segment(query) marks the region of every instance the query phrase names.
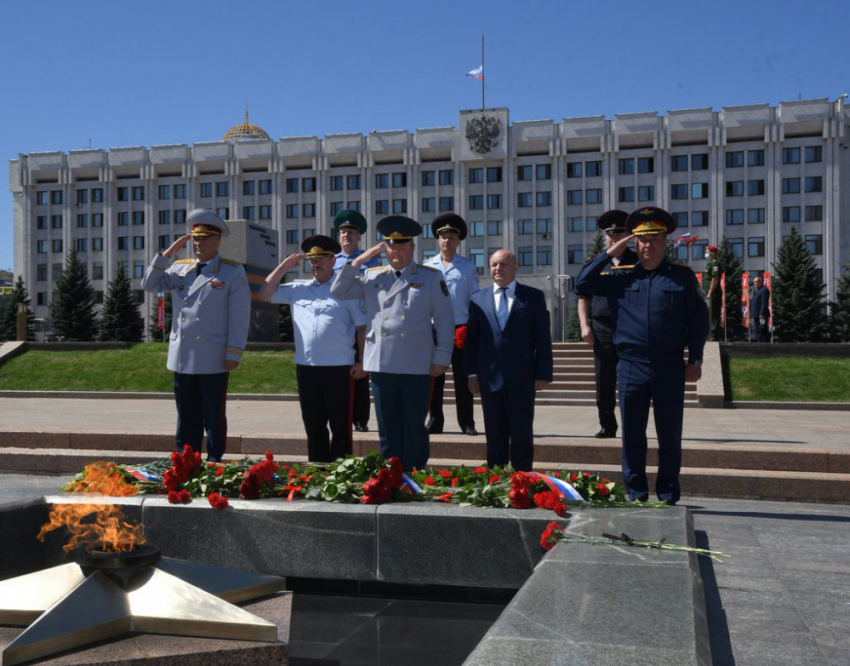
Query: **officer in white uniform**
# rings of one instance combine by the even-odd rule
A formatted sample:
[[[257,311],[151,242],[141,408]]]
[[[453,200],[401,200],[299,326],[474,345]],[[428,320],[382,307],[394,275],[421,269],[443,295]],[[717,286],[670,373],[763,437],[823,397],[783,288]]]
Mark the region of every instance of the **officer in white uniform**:
[[[197,452],[201,450],[204,431],[206,429],[208,461],[220,461],[225,451],[227,433],[226,400],[229,373],[240,364],[247,341],[249,326],[251,296],[244,267],[236,262],[222,258],[218,251],[222,238],[230,234],[225,222],[208,210],[195,209],[187,217],[188,233],[177,240],[166,250],[155,256],[142,281],[142,289],[155,293],[170,292],[172,297],[172,321],[167,368],[174,372],[174,388],[178,417],[175,443],[178,451],[189,443]],[[171,261],[186,245],[191,237],[194,259]]]
[[[473,261],[457,253],[460,242],[466,238],[468,230],[465,220],[455,213],[444,213],[434,219],[431,226],[434,237],[438,239],[439,253],[422,264],[441,271],[449,292],[454,311],[455,343],[451,363],[452,367],[458,425],[464,434],[476,435],[473,411],[473,399],[464,370],[463,338],[465,334],[469,311],[470,296],[480,290],[477,271]],[[427,426],[429,434],[438,434],[443,431],[444,423],[443,403],[445,374],[435,378],[430,405],[430,416]]]
[[[331,293],[342,300],[364,299],[368,319],[363,369],[371,373],[382,452],[385,458],[399,456],[406,469],[423,468],[430,454],[428,434],[424,424],[433,377],[443,374],[451,361],[453,345],[454,319],[449,293],[440,272],[416,264],[413,260],[414,238],[421,234],[421,226],[412,219],[402,216],[390,216],[382,219],[376,227],[386,240],[367,251],[341,269],[334,280]],[[385,247],[390,266],[369,269],[362,277],[358,271],[360,265],[378,255]]]

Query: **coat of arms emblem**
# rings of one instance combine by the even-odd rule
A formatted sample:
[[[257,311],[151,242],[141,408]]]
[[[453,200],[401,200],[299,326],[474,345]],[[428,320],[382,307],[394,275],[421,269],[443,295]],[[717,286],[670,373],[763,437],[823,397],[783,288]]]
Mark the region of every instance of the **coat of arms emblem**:
[[[466,125],[466,138],[468,139],[471,150],[478,154],[483,155],[488,153],[499,144],[500,138],[502,131],[502,125],[500,119],[494,116],[481,115],[473,118],[468,121]]]

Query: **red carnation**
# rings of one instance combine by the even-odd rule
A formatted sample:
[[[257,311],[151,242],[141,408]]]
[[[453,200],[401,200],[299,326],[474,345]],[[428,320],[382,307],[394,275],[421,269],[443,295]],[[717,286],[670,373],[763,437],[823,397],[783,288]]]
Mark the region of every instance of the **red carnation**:
[[[208,498],[209,504],[215,508],[215,509],[220,511],[226,509],[229,505],[228,499],[222,496],[218,493],[211,493]]]
[[[454,344],[456,348],[463,349],[464,347],[467,334],[467,326],[463,325],[455,329]]]
[[[578,480],[578,476],[576,474],[572,473],[571,473],[569,477],[569,479],[570,483],[574,483]]]
[[[451,480],[451,487],[457,487],[459,481],[460,480],[456,477]]]
[[[393,482],[394,487],[398,487],[402,483],[404,471],[403,465],[399,457],[393,456],[388,461],[393,474],[394,484]]]
[[[490,485],[497,483],[502,479],[499,475],[494,474],[490,476],[488,481]]]
[[[552,521],[547,526],[541,536],[541,545],[544,550],[550,550],[558,541],[564,530],[562,530],[556,521]]]
[[[486,467],[480,466],[474,469],[474,474],[486,474],[488,470],[487,469]]]
[[[424,481],[424,485],[432,486],[435,485],[435,481],[433,477],[429,476],[427,477],[426,477]]]
[[[523,509],[531,506],[531,498],[527,489],[525,488],[522,488],[509,491],[509,499],[513,508],[519,508]]]
[[[215,472],[215,476],[217,477],[221,477],[225,471],[225,467],[224,466],[220,466],[216,468]]]
[[[449,492],[450,493],[445,493],[441,495],[439,495],[437,499],[444,502],[451,503],[453,500],[453,494]]]
[[[452,471],[447,469],[442,469],[444,470],[439,470],[439,474],[445,479],[449,479],[452,475]]]
[[[610,490],[608,488],[605,484],[600,482],[597,486],[597,493],[603,496],[607,496],[610,494]]]

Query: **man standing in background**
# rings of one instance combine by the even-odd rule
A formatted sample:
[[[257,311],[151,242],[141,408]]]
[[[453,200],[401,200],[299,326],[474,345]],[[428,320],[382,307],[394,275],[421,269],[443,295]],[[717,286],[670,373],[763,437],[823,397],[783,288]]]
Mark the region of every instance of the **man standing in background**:
[[[769,328],[770,312],[769,305],[770,293],[767,287],[763,286],[763,280],[760,276],[754,278],[753,283],[755,288],[753,293],[750,307],[754,324],[757,342],[770,342],[770,333]]]
[[[722,304],[722,295],[720,282],[721,274],[720,264],[717,260],[718,248],[712,245],[707,246],[705,256],[708,261],[705,274],[704,283],[708,285],[706,296],[709,302],[710,318],[710,329],[712,341],[721,341],[720,323]]]

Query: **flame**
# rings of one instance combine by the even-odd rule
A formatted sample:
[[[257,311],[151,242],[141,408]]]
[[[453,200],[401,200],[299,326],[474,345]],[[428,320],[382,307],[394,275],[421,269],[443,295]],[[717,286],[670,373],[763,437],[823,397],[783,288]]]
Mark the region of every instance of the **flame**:
[[[138,493],[138,487],[133,483],[125,479],[120,469],[113,462],[97,461],[85,466],[82,476],[66,484],[65,492],[86,492],[112,496],[131,496]]]
[[[71,538],[62,548],[67,552],[83,547],[88,551],[97,550],[108,552],[124,552],[131,551],[137,546],[145,543],[144,524],[132,525],[123,521],[124,515],[120,507],[94,504],[60,504],[54,506],[50,512],[49,519],[41,528],[38,539],[43,542],[47,533],[61,527],[67,527],[71,534]],[[89,520],[85,520],[90,516],[94,517]]]

